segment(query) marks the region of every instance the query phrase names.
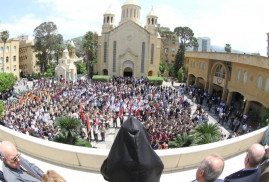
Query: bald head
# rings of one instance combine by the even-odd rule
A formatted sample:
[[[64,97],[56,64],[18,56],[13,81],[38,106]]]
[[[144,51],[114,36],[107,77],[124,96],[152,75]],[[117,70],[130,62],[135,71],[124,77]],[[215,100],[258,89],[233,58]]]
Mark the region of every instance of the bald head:
[[[20,163],[20,159],[19,159],[17,150],[13,143],[12,143],[8,141],[3,141],[1,144],[0,148],[3,162],[5,162],[8,166],[12,168],[16,168],[19,167]]]
[[[197,171],[196,176],[197,181],[202,182],[212,182],[216,180],[221,174],[223,170],[224,166],[224,159],[220,156],[217,154],[211,154],[204,159],[201,164]]]
[[[248,149],[247,154],[245,161],[245,167],[248,168],[256,168],[260,163],[265,153],[265,150],[263,146],[259,144],[254,144]]]

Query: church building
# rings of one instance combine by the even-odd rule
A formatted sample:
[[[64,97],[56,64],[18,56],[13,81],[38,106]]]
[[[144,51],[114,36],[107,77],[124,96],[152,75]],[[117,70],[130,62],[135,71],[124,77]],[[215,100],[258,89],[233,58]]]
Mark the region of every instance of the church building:
[[[153,76],[158,76],[160,58],[161,42],[161,38],[158,32],[157,22],[158,18],[154,12],[153,7],[150,11],[146,18],[146,25],[143,27],[140,20],[140,15],[141,9],[136,0],[127,0],[122,6],[121,19],[118,26],[114,26],[115,16],[111,11],[111,6],[105,13],[103,19],[102,31],[101,36],[98,37],[98,43],[97,70],[95,70],[99,75],[120,76],[140,77]]]

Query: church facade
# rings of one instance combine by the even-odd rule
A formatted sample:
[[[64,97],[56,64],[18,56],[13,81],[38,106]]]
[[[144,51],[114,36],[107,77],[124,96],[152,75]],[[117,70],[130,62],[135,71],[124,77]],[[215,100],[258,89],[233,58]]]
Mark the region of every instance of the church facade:
[[[97,71],[99,75],[120,76],[140,77],[153,76],[158,76],[160,58],[161,42],[161,38],[158,32],[157,23],[158,18],[152,8],[147,16],[146,27],[142,27],[140,20],[140,15],[141,7],[137,4],[136,0],[128,0],[122,5],[121,20],[118,26],[114,26],[115,16],[111,11],[110,6],[105,13],[103,19],[102,32],[98,39]]]

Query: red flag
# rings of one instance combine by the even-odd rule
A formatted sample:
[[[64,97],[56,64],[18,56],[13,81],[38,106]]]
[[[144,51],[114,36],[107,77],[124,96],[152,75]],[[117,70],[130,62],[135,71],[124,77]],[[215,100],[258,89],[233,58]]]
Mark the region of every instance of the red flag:
[[[84,118],[84,115],[82,109],[81,112],[81,118],[84,123],[85,116]]]
[[[87,116],[86,117],[86,121],[87,131],[88,135],[91,130],[91,128],[89,120]]]
[[[140,112],[140,108],[138,108],[135,113],[136,115]]]
[[[37,96],[36,99],[37,102],[41,101],[40,100],[39,96]]]
[[[121,117],[123,113],[123,109],[122,102],[120,102],[120,110],[119,114]]]

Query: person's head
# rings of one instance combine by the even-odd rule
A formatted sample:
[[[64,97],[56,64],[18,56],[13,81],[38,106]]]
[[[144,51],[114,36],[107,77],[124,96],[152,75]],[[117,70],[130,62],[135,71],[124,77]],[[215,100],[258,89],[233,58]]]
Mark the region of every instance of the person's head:
[[[1,150],[1,157],[4,163],[8,165],[10,168],[14,168],[15,169],[19,167],[20,165],[20,155],[17,150],[13,144],[14,143],[12,143],[8,141],[3,141],[0,148]]]
[[[198,168],[196,174],[196,180],[199,182],[212,182],[216,180],[221,174],[224,168],[224,159],[220,156],[217,154],[211,154],[204,159]]]
[[[264,155],[265,151],[264,147],[262,145],[258,144],[253,144],[247,151],[247,155],[246,155],[244,163],[245,163],[245,168],[256,168],[260,163]]]
[[[55,171],[53,170],[48,170],[47,172],[42,175],[42,182],[66,182],[66,180]]]

